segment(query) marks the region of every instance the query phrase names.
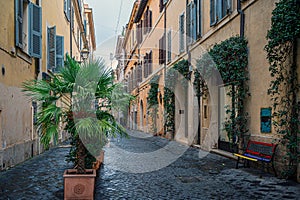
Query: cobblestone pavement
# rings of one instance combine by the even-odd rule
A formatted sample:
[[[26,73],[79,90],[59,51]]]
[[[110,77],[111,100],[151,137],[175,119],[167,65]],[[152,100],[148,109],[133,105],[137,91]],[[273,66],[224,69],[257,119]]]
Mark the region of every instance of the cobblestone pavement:
[[[45,152],[44,153],[33,158],[6,171],[0,172],[0,200],[22,200],[43,199],[47,200],[49,199],[54,200],[59,199],[63,199],[63,173],[65,169],[73,167],[65,161],[65,157],[68,153],[70,149],[66,146],[60,146],[62,147],[57,147]]]
[[[105,163],[100,169],[96,182],[96,191],[95,198],[100,200],[105,199],[300,199],[300,184],[290,181],[278,179],[269,174],[263,174],[262,178],[259,177],[261,171],[252,169],[234,169],[236,162],[218,155],[207,153],[195,148],[186,148],[182,145],[157,137],[146,137],[150,135],[137,132],[131,132],[132,136],[128,139],[113,139],[105,150]],[[0,173],[0,199],[63,199],[63,180],[62,175],[64,170],[71,167],[71,164],[67,164],[64,160],[68,152],[69,148],[63,147],[59,147],[50,150],[23,163],[9,170]],[[172,158],[172,154],[176,156],[183,153],[182,149],[185,150],[182,156],[168,166],[160,168],[160,163],[164,160]],[[159,152],[160,156],[156,156],[149,159],[141,160],[139,156],[151,153],[152,152]],[[145,173],[130,173],[132,166],[140,172],[146,169]],[[121,151],[127,152],[125,159],[118,155]],[[132,160],[136,160],[136,162],[129,164]],[[156,170],[151,172],[151,167]]]

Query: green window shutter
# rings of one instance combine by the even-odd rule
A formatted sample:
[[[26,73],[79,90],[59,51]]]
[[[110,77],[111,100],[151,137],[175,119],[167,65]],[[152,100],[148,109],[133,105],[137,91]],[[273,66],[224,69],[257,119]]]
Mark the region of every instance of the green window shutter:
[[[168,47],[168,55],[167,59],[169,63],[171,60],[171,56],[172,51],[171,47],[172,49],[171,42],[172,38],[171,37],[171,30],[170,30],[167,35]]]
[[[191,22],[192,26],[191,24],[192,28],[192,38],[194,42],[197,38],[197,25],[196,21],[197,13],[197,9],[196,4],[193,3],[192,6],[191,10],[192,14],[192,24]]]
[[[48,61],[47,59],[48,66],[47,64],[48,68],[46,69],[51,70],[53,70],[56,66],[56,26],[52,26],[54,27],[48,27],[47,34],[47,40],[48,42],[47,46],[48,54]]]
[[[185,35],[184,26],[184,14],[182,14],[181,16],[180,14],[179,21],[179,51],[182,52],[184,51],[184,33]]]
[[[56,39],[56,69],[55,67],[54,72],[59,72],[60,70],[64,65],[64,37],[62,36],[58,36],[57,34]]]
[[[210,25],[212,26],[216,24],[217,20],[217,15],[216,4],[216,0],[210,0]]]
[[[191,5],[190,3],[187,7],[186,14],[186,28],[187,42],[188,44],[191,43]]]
[[[15,0],[15,38],[16,46],[23,48],[23,15],[23,0]]]
[[[151,75],[153,70],[153,65],[152,67],[153,60],[152,51],[150,51],[149,56],[149,70],[148,71],[149,75]]]
[[[34,4],[30,3],[29,6],[30,15],[30,19],[29,38],[29,54],[34,57],[37,58],[41,58],[42,52],[42,8]]]
[[[196,25],[197,29],[196,34],[197,34],[197,38],[200,38],[202,34],[202,15],[201,4],[201,0],[195,0],[196,14],[197,18],[196,16]]]

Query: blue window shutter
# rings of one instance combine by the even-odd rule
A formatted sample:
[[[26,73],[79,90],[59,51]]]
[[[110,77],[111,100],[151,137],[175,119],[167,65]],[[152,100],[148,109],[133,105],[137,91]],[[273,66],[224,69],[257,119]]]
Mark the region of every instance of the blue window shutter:
[[[16,46],[23,48],[23,41],[22,43],[23,37],[23,0],[15,0],[15,38]]]
[[[191,13],[192,15],[191,10],[191,5],[190,3],[187,7],[186,14],[186,27],[187,43],[189,44],[191,41]]]
[[[197,15],[197,6],[196,4],[192,4],[192,37],[194,42],[197,38],[197,22],[196,24],[197,19],[196,21]]]
[[[48,45],[47,43],[48,57],[48,68],[46,69],[51,70],[53,70],[56,66],[56,27],[54,26],[52,27],[48,27],[47,34],[48,38],[47,36]]]
[[[196,29],[197,29],[196,34],[197,36],[195,37],[200,38],[202,34],[202,15],[201,4],[201,0],[195,0],[194,3],[195,1],[196,13]]]
[[[172,38],[171,34],[171,30],[170,30],[167,35],[168,47],[168,62],[172,61],[171,60],[172,50],[171,48],[172,48],[171,42],[172,40],[171,36]]]
[[[41,58],[42,52],[42,11],[41,7],[38,6],[34,4],[30,3],[29,6],[30,14],[29,39],[30,37],[29,48],[29,54],[34,57],[39,58]]]
[[[216,7],[217,17],[217,21],[218,21],[223,18],[223,1],[225,0],[216,0]]]
[[[216,5],[217,7],[216,3],[216,0],[210,0],[210,25],[212,26],[216,24],[217,20],[217,12]]]
[[[180,14],[179,21],[179,51],[182,52],[184,51],[184,33],[185,35],[184,26],[184,14],[182,14],[181,16]]]
[[[64,37],[62,36],[58,36],[57,34],[56,39],[56,67],[54,71],[55,72],[59,72],[60,70],[64,65]]]

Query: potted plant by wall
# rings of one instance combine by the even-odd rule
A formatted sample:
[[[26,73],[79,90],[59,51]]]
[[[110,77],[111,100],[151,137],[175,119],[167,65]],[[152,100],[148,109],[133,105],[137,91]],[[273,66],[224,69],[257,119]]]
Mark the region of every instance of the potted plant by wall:
[[[104,62],[100,60],[94,61],[90,61],[81,65],[68,56],[64,67],[56,74],[49,73],[49,78],[40,80],[30,80],[23,83],[24,91],[34,101],[38,102],[37,122],[38,130],[40,133],[41,141],[45,148],[49,148],[51,144],[56,144],[59,138],[59,132],[63,129],[67,130],[70,135],[71,150],[67,160],[74,162],[74,169],[66,170],[64,174],[64,181],[65,199],[93,199],[94,192],[95,170],[91,169],[91,163],[95,162],[95,157],[101,155],[102,149],[106,142],[108,136],[126,136],[126,132],[124,128],[118,124],[110,112],[113,107],[117,105],[113,99],[121,86],[113,83],[113,79],[112,72],[105,67]],[[130,96],[123,93],[118,95],[123,97],[117,100],[125,104],[129,101]]]

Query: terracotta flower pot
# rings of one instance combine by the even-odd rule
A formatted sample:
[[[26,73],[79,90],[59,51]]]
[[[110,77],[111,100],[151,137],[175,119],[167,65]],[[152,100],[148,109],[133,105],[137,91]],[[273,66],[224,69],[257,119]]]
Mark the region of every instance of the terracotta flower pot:
[[[76,174],[77,169],[69,169],[64,171],[64,198],[65,200],[86,199],[93,200],[94,198],[94,190],[95,184],[96,170],[92,169],[88,169],[86,170],[86,174]]]

